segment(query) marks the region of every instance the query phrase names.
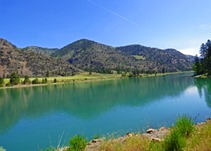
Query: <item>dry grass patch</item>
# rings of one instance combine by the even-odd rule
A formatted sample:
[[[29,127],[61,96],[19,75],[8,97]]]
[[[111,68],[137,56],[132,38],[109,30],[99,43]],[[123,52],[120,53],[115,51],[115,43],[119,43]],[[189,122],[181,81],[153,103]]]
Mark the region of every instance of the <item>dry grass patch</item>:
[[[123,138],[121,138],[109,140],[106,141],[101,144],[100,149],[102,151],[153,151],[160,150],[161,146],[161,143],[153,142],[146,137],[142,135],[135,135],[135,136]]]
[[[193,133],[191,137],[187,140],[185,149],[183,150],[188,151],[211,151],[211,121],[210,121],[206,122],[206,123],[202,125],[196,126],[196,130]]]

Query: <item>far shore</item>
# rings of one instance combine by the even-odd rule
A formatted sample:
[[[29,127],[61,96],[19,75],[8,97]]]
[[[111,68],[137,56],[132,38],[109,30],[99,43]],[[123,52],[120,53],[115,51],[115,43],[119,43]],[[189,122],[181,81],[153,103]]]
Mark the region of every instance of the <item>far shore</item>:
[[[46,77],[48,81],[46,84],[38,83],[40,84],[21,84],[10,86],[6,86],[0,87],[0,89],[21,88],[30,87],[44,86],[51,85],[65,84],[70,83],[93,82],[98,81],[112,80],[115,80],[120,79],[127,78],[129,77],[124,77],[120,74],[105,74],[95,73],[89,74],[88,72],[84,72],[73,76],[67,76],[61,77],[63,76],[53,77]],[[169,72],[167,73],[147,74],[140,74],[140,76],[136,78],[154,77],[157,76],[164,76],[169,74],[173,74],[184,73],[182,72]],[[5,78],[4,83],[8,83],[9,82],[9,78]],[[44,77],[38,77],[38,80],[41,82]],[[29,79],[32,81],[37,77],[33,77]],[[20,78],[20,81],[23,81],[24,79],[25,78]],[[56,81],[58,82],[54,82],[54,79],[58,80]]]

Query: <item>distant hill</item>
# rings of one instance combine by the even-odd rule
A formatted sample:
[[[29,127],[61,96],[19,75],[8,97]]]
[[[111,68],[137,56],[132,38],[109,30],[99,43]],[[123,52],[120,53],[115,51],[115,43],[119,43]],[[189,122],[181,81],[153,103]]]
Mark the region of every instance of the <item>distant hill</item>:
[[[49,56],[53,53],[59,50],[58,48],[46,48],[35,46],[29,46],[21,49],[24,51],[32,51],[36,53],[43,54],[41,55]]]
[[[86,39],[82,39],[72,43],[62,48],[58,51],[55,53],[51,55],[55,57],[60,57],[66,60],[71,64],[72,64],[78,68],[85,69],[92,69],[96,71],[100,71],[106,69],[127,68],[127,69],[132,68],[136,68],[140,67],[144,63],[140,62],[138,63],[135,58],[132,57],[119,52],[113,47],[102,44],[92,41]]]
[[[163,50],[156,48],[152,48],[139,45],[131,45],[119,47],[114,47],[106,45],[93,41],[85,39],[79,40],[67,45],[61,49],[55,48],[51,49],[34,46],[27,47],[22,49],[16,47],[16,46],[4,39],[0,38],[0,76],[5,76],[9,75],[13,72],[17,71],[20,75],[39,76],[45,76],[47,72],[50,72],[50,75],[71,75],[77,72],[80,72],[84,70],[90,70],[98,72],[123,71],[154,71],[161,72],[163,71],[168,72],[190,70],[192,69],[193,60],[193,56],[187,56],[174,49],[169,49]]]
[[[50,75],[60,75],[64,74],[65,75],[69,75],[73,73],[74,72],[76,72],[81,71],[71,65],[67,62],[61,59],[52,58],[36,53],[32,51],[24,51],[20,49],[19,49],[14,45],[7,41],[7,40],[0,38],[0,77],[9,75],[13,72],[18,72],[20,75],[25,76],[25,75],[32,76],[45,76],[49,71]]]
[[[192,61],[183,54],[176,50],[172,49],[161,50],[161,49],[146,47],[139,45],[133,45],[114,48],[116,47],[109,46],[92,41],[85,39],[81,39],[66,46],[62,48],[56,52],[51,55],[55,57],[60,57],[68,61],[75,66],[79,68],[84,69],[90,68],[96,70],[103,68],[113,69],[117,68],[126,69],[145,70],[143,71],[151,70],[160,71],[164,69],[169,72],[173,71],[177,71],[190,70],[192,67]]]
[[[171,68],[167,69],[167,70],[172,71],[179,71],[188,70],[192,69],[193,61],[193,60],[189,59],[191,58],[174,49],[166,49],[164,50],[156,48],[152,48],[139,45],[127,45],[129,46],[118,47],[116,48],[118,51],[126,53],[126,54],[141,58],[143,58],[146,60],[152,61],[156,62],[161,65],[166,65]]]

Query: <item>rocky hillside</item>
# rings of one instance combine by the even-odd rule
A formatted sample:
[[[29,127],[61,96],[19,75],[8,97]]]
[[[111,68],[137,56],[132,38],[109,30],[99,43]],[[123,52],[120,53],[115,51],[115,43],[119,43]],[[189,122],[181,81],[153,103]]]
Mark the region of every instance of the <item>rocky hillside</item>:
[[[134,45],[122,47],[117,47],[117,48],[109,46],[92,41],[86,39],[82,39],[68,45],[62,48],[56,52],[51,55],[55,57],[60,57],[68,61],[75,66],[79,68],[84,69],[90,68],[95,70],[99,70],[103,68],[114,69],[118,68],[123,69],[151,71],[157,71],[161,72],[164,69],[169,72],[175,71],[190,70],[192,67],[192,61],[180,52],[173,49],[169,49],[163,50],[155,48],[146,47],[139,45]]]
[[[74,72],[78,72],[79,70],[71,65],[67,62],[61,59],[51,58],[38,53],[32,52],[34,51],[22,51],[22,50],[17,48],[17,47],[6,40],[0,38],[0,77],[7,76],[9,75],[13,72],[18,72],[20,75],[25,76],[25,75],[32,76],[45,76],[48,71],[50,75],[69,75],[73,73]]]
[[[56,48],[46,48],[35,46],[29,46],[24,48],[21,50],[26,51],[32,51],[36,53],[43,54],[41,55],[49,56],[53,53],[54,53],[60,49]]]
[[[74,42],[60,49],[56,48],[52,49],[33,46],[28,47],[21,49],[12,44],[6,40],[0,38],[0,76],[5,76],[9,75],[13,72],[19,71],[17,72],[21,75],[40,76],[45,76],[48,72],[52,75],[71,75],[76,72],[84,70],[90,70],[98,72],[109,72],[113,70],[120,71],[132,71],[136,70],[143,71],[171,72],[176,71],[191,70],[193,61],[191,56],[186,56],[178,51],[173,49],[169,49],[163,50],[155,48],[146,47],[139,45],[131,45],[117,48],[92,41],[91,40],[83,39]]]
[[[62,58],[66,60],[71,64],[72,64],[77,67],[83,69],[90,69],[90,68],[96,71],[101,71],[105,69],[109,69],[124,68],[124,69],[139,68],[146,69],[145,66],[146,65],[145,61],[138,61],[134,58],[128,55],[122,54],[124,53],[119,52],[113,47],[91,41],[90,40],[82,39],[68,45],[62,48],[51,56]]]
[[[152,48],[139,45],[130,45],[128,46],[118,47],[116,48],[118,51],[126,53],[128,55],[134,56],[134,57],[152,61],[159,63],[161,65],[167,65],[171,68],[167,70],[177,71],[177,70],[181,71],[185,70],[189,70],[191,69],[193,64],[193,60],[192,60],[185,55],[178,51],[174,49],[166,49],[164,50],[156,48]]]

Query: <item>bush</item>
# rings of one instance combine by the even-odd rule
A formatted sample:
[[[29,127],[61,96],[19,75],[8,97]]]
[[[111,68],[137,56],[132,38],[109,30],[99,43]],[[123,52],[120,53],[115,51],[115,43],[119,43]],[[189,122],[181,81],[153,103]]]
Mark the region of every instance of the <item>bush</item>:
[[[5,84],[7,85],[5,86],[10,87],[11,85],[11,83],[9,82]]]
[[[182,151],[182,150],[185,146],[185,140],[177,129],[173,129],[170,134],[170,135],[165,138],[164,145],[164,150],[167,151]]]
[[[3,87],[4,85],[4,78],[1,78],[0,76],[0,87]]]
[[[56,148],[52,147],[50,147],[44,150],[40,150],[43,151],[56,151]]]
[[[182,136],[187,137],[191,136],[190,135],[194,130],[194,123],[191,117],[186,116],[188,115],[184,115],[180,117],[179,117],[176,122],[175,127],[179,132]]]
[[[30,84],[31,82],[28,76],[25,76],[24,79],[23,84]]]
[[[97,134],[93,136],[93,139],[97,139],[101,138],[101,135],[99,134]]]
[[[71,151],[83,151],[84,150],[86,146],[87,140],[85,137],[78,135],[74,136],[74,137],[70,139],[69,146],[70,144]]]
[[[42,80],[42,84],[46,84],[47,82],[47,78],[43,78]]]
[[[56,83],[57,83],[57,79],[55,77],[53,82]]]
[[[12,85],[16,85],[20,83],[20,78],[18,74],[14,72],[14,73],[11,74],[10,79],[10,84]]]
[[[189,117],[185,115],[182,116],[181,116],[177,119],[176,123],[169,136],[168,135],[164,142],[164,150],[167,151],[181,151],[183,147],[184,148],[186,144],[186,139],[184,139],[190,136],[190,135],[194,130],[194,123],[191,117]]]
[[[7,151],[2,147],[0,147],[0,151]]]
[[[36,79],[32,80],[32,84],[39,84],[39,82],[38,78],[34,78]]]

